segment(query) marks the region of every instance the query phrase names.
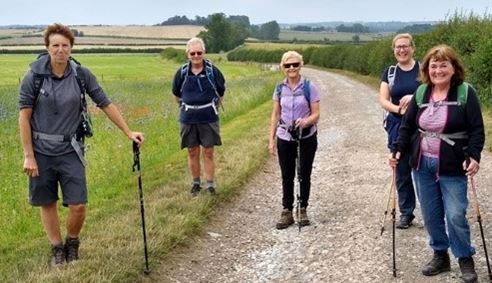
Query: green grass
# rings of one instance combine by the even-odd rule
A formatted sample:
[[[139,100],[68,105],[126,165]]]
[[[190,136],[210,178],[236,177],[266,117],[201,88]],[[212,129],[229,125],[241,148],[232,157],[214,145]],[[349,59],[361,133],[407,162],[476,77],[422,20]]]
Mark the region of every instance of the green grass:
[[[215,200],[204,195],[194,199],[189,198],[190,179],[186,166],[186,152],[179,149],[179,141],[177,116],[178,109],[170,90],[172,78],[179,64],[161,59],[155,55],[121,55],[77,55],[76,59],[93,71],[110,97],[123,113],[132,129],[145,132],[146,141],[141,154],[142,171],[151,264],[158,264],[173,247],[184,243],[199,231],[214,206],[215,202],[226,202],[236,194],[241,186],[266,158],[267,133],[271,106],[270,100],[274,85],[281,78],[279,73],[265,72],[254,66],[226,62],[218,57],[212,56],[226,77],[227,83],[225,110],[221,115],[222,134],[224,146],[217,148],[217,180],[219,187],[219,196]],[[17,104],[18,82],[35,56],[31,55],[0,56],[3,74],[0,78],[0,125],[2,132],[0,143],[0,159],[2,163],[0,170],[0,226],[3,230],[0,234],[0,282],[136,282],[142,274],[143,250],[141,232],[137,180],[132,170],[133,159],[130,142],[105,116],[101,111],[91,106],[95,136],[87,141],[89,145],[87,174],[88,178],[89,198],[87,221],[82,233],[81,259],[76,266],[68,267],[55,271],[48,267],[48,242],[40,224],[39,209],[31,207],[27,202],[27,179],[22,172],[22,151],[19,140],[17,121],[18,108]],[[60,209],[63,224],[66,217],[66,209]]]

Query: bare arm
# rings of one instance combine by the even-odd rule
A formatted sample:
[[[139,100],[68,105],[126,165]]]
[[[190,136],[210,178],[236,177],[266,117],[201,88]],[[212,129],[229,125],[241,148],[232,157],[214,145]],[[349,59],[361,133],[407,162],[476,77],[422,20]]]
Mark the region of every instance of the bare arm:
[[[119,110],[113,103],[112,103],[102,108],[103,111],[112,122],[130,139],[138,144],[141,144],[144,140],[143,134],[139,132],[134,132],[130,130]]]
[[[393,104],[390,100],[390,92],[389,88],[388,83],[384,82],[381,82],[380,86],[379,95],[379,102],[382,108],[385,110],[390,111],[388,112],[398,113],[399,107],[398,105]]]
[[[19,121],[20,137],[24,155],[24,159],[23,170],[28,176],[34,177],[39,176],[39,172],[36,160],[34,156],[33,146],[32,141],[32,134],[30,122],[32,114],[32,108],[22,108],[19,113]]]
[[[271,155],[275,155],[276,141],[276,132],[278,123],[280,119],[280,104],[278,101],[274,101],[273,104],[271,118],[270,130],[269,139],[269,151]]]

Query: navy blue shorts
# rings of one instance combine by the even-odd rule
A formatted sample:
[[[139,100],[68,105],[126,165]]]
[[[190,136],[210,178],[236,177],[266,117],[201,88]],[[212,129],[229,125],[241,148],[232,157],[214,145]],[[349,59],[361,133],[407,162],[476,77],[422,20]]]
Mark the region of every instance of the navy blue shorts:
[[[181,124],[180,132],[181,138],[181,149],[195,147],[200,145],[207,148],[222,144],[220,135],[219,122],[212,122],[214,123],[198,124]]]
[[[83,204],[87,203],[87,192],[85,168],[76,153],[73,152],[59,156],[49,156],[35,152],[35,156],[39,170],[39,176],[35,177],[29,177],[29,201],[32,206],[42,206],[50,204],[59,200],[58,191],[60,185],[63,201],[63,205],[67,206],[71,204]]]

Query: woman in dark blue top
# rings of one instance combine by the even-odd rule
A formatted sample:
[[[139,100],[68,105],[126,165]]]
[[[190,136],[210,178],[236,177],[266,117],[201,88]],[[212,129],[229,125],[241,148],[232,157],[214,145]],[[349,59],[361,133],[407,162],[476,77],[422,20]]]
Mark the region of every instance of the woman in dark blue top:
[[[397,65],[392,65],[385,69],[381,79],[379,101],[382,108],[388,112],[385,123],[385,129],[388,134],[388,147],[393,153],[398,135],[402,117],[406,110],[409,102],[418,86],[419,64],[413,57],[415,46],[412,36],[407,33],[395,35],[392,44],[394,55],[397,61]],[[411,174],[411,169],[407,160],[400,161],[396,169],[396,183],[398,194],[398,200],[400,215],[400,220],[396,227],[400,229],[406,229],[413,224],[412,222],[415,217],[413,213],[416,205],[416,199]]]

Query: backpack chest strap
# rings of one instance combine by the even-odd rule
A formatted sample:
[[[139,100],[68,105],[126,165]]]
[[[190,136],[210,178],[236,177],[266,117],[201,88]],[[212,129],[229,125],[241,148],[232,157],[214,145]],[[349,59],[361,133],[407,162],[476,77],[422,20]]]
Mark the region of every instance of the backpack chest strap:
[[[419,130],[421,137],[426,137],[439,138],[448,144],[454,147],[455,143],[452,139],[464,139],[468,138],[467,132],[464,131],[460,132],[452,133],[448,134],[440,133],[429,131],[425,131],[421,129],[419,129]]]

